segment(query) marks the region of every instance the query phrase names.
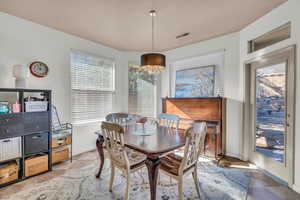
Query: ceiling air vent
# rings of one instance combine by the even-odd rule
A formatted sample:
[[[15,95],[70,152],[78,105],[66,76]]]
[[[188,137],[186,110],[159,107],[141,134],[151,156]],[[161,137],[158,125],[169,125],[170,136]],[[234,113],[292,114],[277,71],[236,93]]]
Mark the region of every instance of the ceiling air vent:
[[[179,39],[187,36],[191,34],[187,32],[188,33],[184,33],[175,37],[177,38],[175,39]]]

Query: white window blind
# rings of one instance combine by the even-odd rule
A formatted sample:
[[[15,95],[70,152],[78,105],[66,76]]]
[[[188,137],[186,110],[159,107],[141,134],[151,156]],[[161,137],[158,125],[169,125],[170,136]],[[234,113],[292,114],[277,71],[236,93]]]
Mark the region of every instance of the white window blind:
[[[84,53],[76,51],[71,51],[71,71],[72,93],[72,119],[74,123],[94,121],[103,119],[106,115],[112,111],[113,98],[114,86],[114,60]]]

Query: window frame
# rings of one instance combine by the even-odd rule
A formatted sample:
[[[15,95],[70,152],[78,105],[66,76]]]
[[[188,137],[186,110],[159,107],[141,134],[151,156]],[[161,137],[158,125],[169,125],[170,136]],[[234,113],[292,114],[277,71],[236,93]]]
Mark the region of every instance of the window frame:
[[[292,25],[290,21],[278,27],[255,38],[251,40],[249,40],[247,45],[248,49],[247,53],[250,54],[255,53],[271,46],[286,40],[290,39],[292,36]],[[281,36],[280,34],[281,38],[277,35],[275,34],[279,34],[283,31],[287,31],[287,35],[281,34]],[[263,43],[264,45],[261,47],[260,48],[259,43]],[[267,40],[268,37],[271,38],[273,37],[273,40]],[[258,43],[259,40],[263,40],[259,42]]]
[[[73,90],[84,91],[92,91],[94,90],[87,90],[73,89],[72,82],[72,54],[82,55],[85,56],[89,56],[113,61],[112,62],[112,90],[95,90],[95,91],[108,92],[112,94],[112,106],[113,108],[115,101],[116,87],[116,61],[114,57],[108,57],[101,55],[99,55],[94,53],[90,53],[82,50],[75,49],[71,49],[69,55],[70,69],[69,67],[70,73],[70,90],[71,94],[70,107],[70,113],[72,124],[76,126],[77,125],[81,125],[93,123],[100,122],[105,120],[105,117],[97,119],[86,120],[74,121],[73,116],[73,108],[74,104],[73,97]]]
[[[157,107],[158,103],[157,100],[158,102],[157,96],[158,98],[158,81],[159,81],[157,76],[155,79],[155,81],[153,87],[154,87],[153,90],[154,101],[153,104],[153,116],[143,116],[146,117],[154,117],[154,119],[157,115],[158,108]],[[136,62],[132,61],[129,61],[128,64],[128,69],[127,74],[128,72],[128,78],[127,82],[128,86],[127,93],[128,103],[127,108],[129,113],[130,111],[129,109],[130,105],[129,99],[130,91],[129,93],[130,88],[129,81],[130,80],[129,73],[130,67],[137,67],[139,66],[137,60]],[[137,114],[141,115],[144,113],[134,113]],[[155,76],[154,74],[153,76]]]
[[[216,97],[216,67],[218,66],[214,65],[208,65],[206,66],[201,66],[188,68],[176,70],[175,73],[175,78],[174,76],[175,81],[174,92],[175,98],[207,98]],[[200,70],[205,69],[209,69],[211,68],[213,72],[213,82],[212,95],[210,96],[200,96],[190,97],[192,96],[186,97],[178,97],[177,94],[177,89],[176,91],[177,83],[177,78],[178,72],[183,72],[193,70]]]

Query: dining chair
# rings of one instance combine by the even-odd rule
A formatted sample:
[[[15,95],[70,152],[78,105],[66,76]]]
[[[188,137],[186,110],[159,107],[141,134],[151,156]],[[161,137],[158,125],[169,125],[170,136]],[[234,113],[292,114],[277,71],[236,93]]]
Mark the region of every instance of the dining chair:
[[[178,129],[179,127],[180,117],[174,114],[161,113],[158,117],[158,124],[161,126],[165,126],[170,128],[174,128]]]
[[[138,120],[142,118],[142,116],[136,114],[124,113],[113,113],[109,114],[105,117],[106,121],[115,123],[123,125],[137,122]]]
[[[175,153],[170,154],[162,158],[161,162],[160,171],[174,179],[178,181],[178,186],[179,200],[183,200],[183,177],[191,173],[192,173],[198,195],[200,199],[200,193],[197,170],[197,165],[200,154],[203,150],[204,146],[204,142],[206,134],[206,125],[205,121],[200,123],[194,123],[192,127],[189,128],[185,131],[186,143],[184,147],[184,152],[183,157],[175,154]]]
[[[140,123],[140,120],[144,119],[146,117],[140,116],[142,115],[136,114],[128,113],[128,121],[131,122],[136,123]]]
[[[109,114],[105,117],[106,121],[115,123],[123,125],[121,124],[127,124],[128,119],[129,115],[126,113],[111,113]]]
[[[122,126],[118,124],[114,123],[106,122],[102,122],[102,126],[101,126],[103,133],[105,145],[109,155],[109,159],[111,160],[111,176],[109,186],[109,191],[112,192],[113,183],[115,174],[115,168],[121,170],[124,174],[127,180],[126,187],[125,199],[127,200],[129,199],[130,183],[130,174],[135,172],[145,166],[146,155],[142,154],[125,147],[124,140],[124,130]]]

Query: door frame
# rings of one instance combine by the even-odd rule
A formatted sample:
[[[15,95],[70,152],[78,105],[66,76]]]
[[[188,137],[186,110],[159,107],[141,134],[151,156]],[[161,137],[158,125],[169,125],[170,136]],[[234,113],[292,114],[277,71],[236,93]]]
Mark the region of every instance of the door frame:
[[[287,60],[287,74],[290,75],[287,81],[288,86],[286,90],[291,91],[286,94],[289,95],[287,99],[288,109],[287,111],[290,115],[289,119],[287,119],[289,124],[288,131],[291,135],[286,142],[290,145],[286,148],[293,152],[289,154],[285,154],[286,164],[287,168],[289,172],[288,180],[288,184],[291,188],[294,183],[294,173],[295,151],[295,110],[296,96],[295,92],[296,78],[296,45],[292,45],[285,48],[274,51],[254,58],[244,62],[244,88],[245,94],[244,94],[243,117],[243,144],[244,148],[243,151],[244,156],[244,160],[250,160],[251,154],[253,150],[252,142],[253,138],[251,118],[252,111],[250,102],[251,96],[251,64],[257,62],[263,63],[268,61],[268,59],[280,54],[289,53],[289,56]]]

